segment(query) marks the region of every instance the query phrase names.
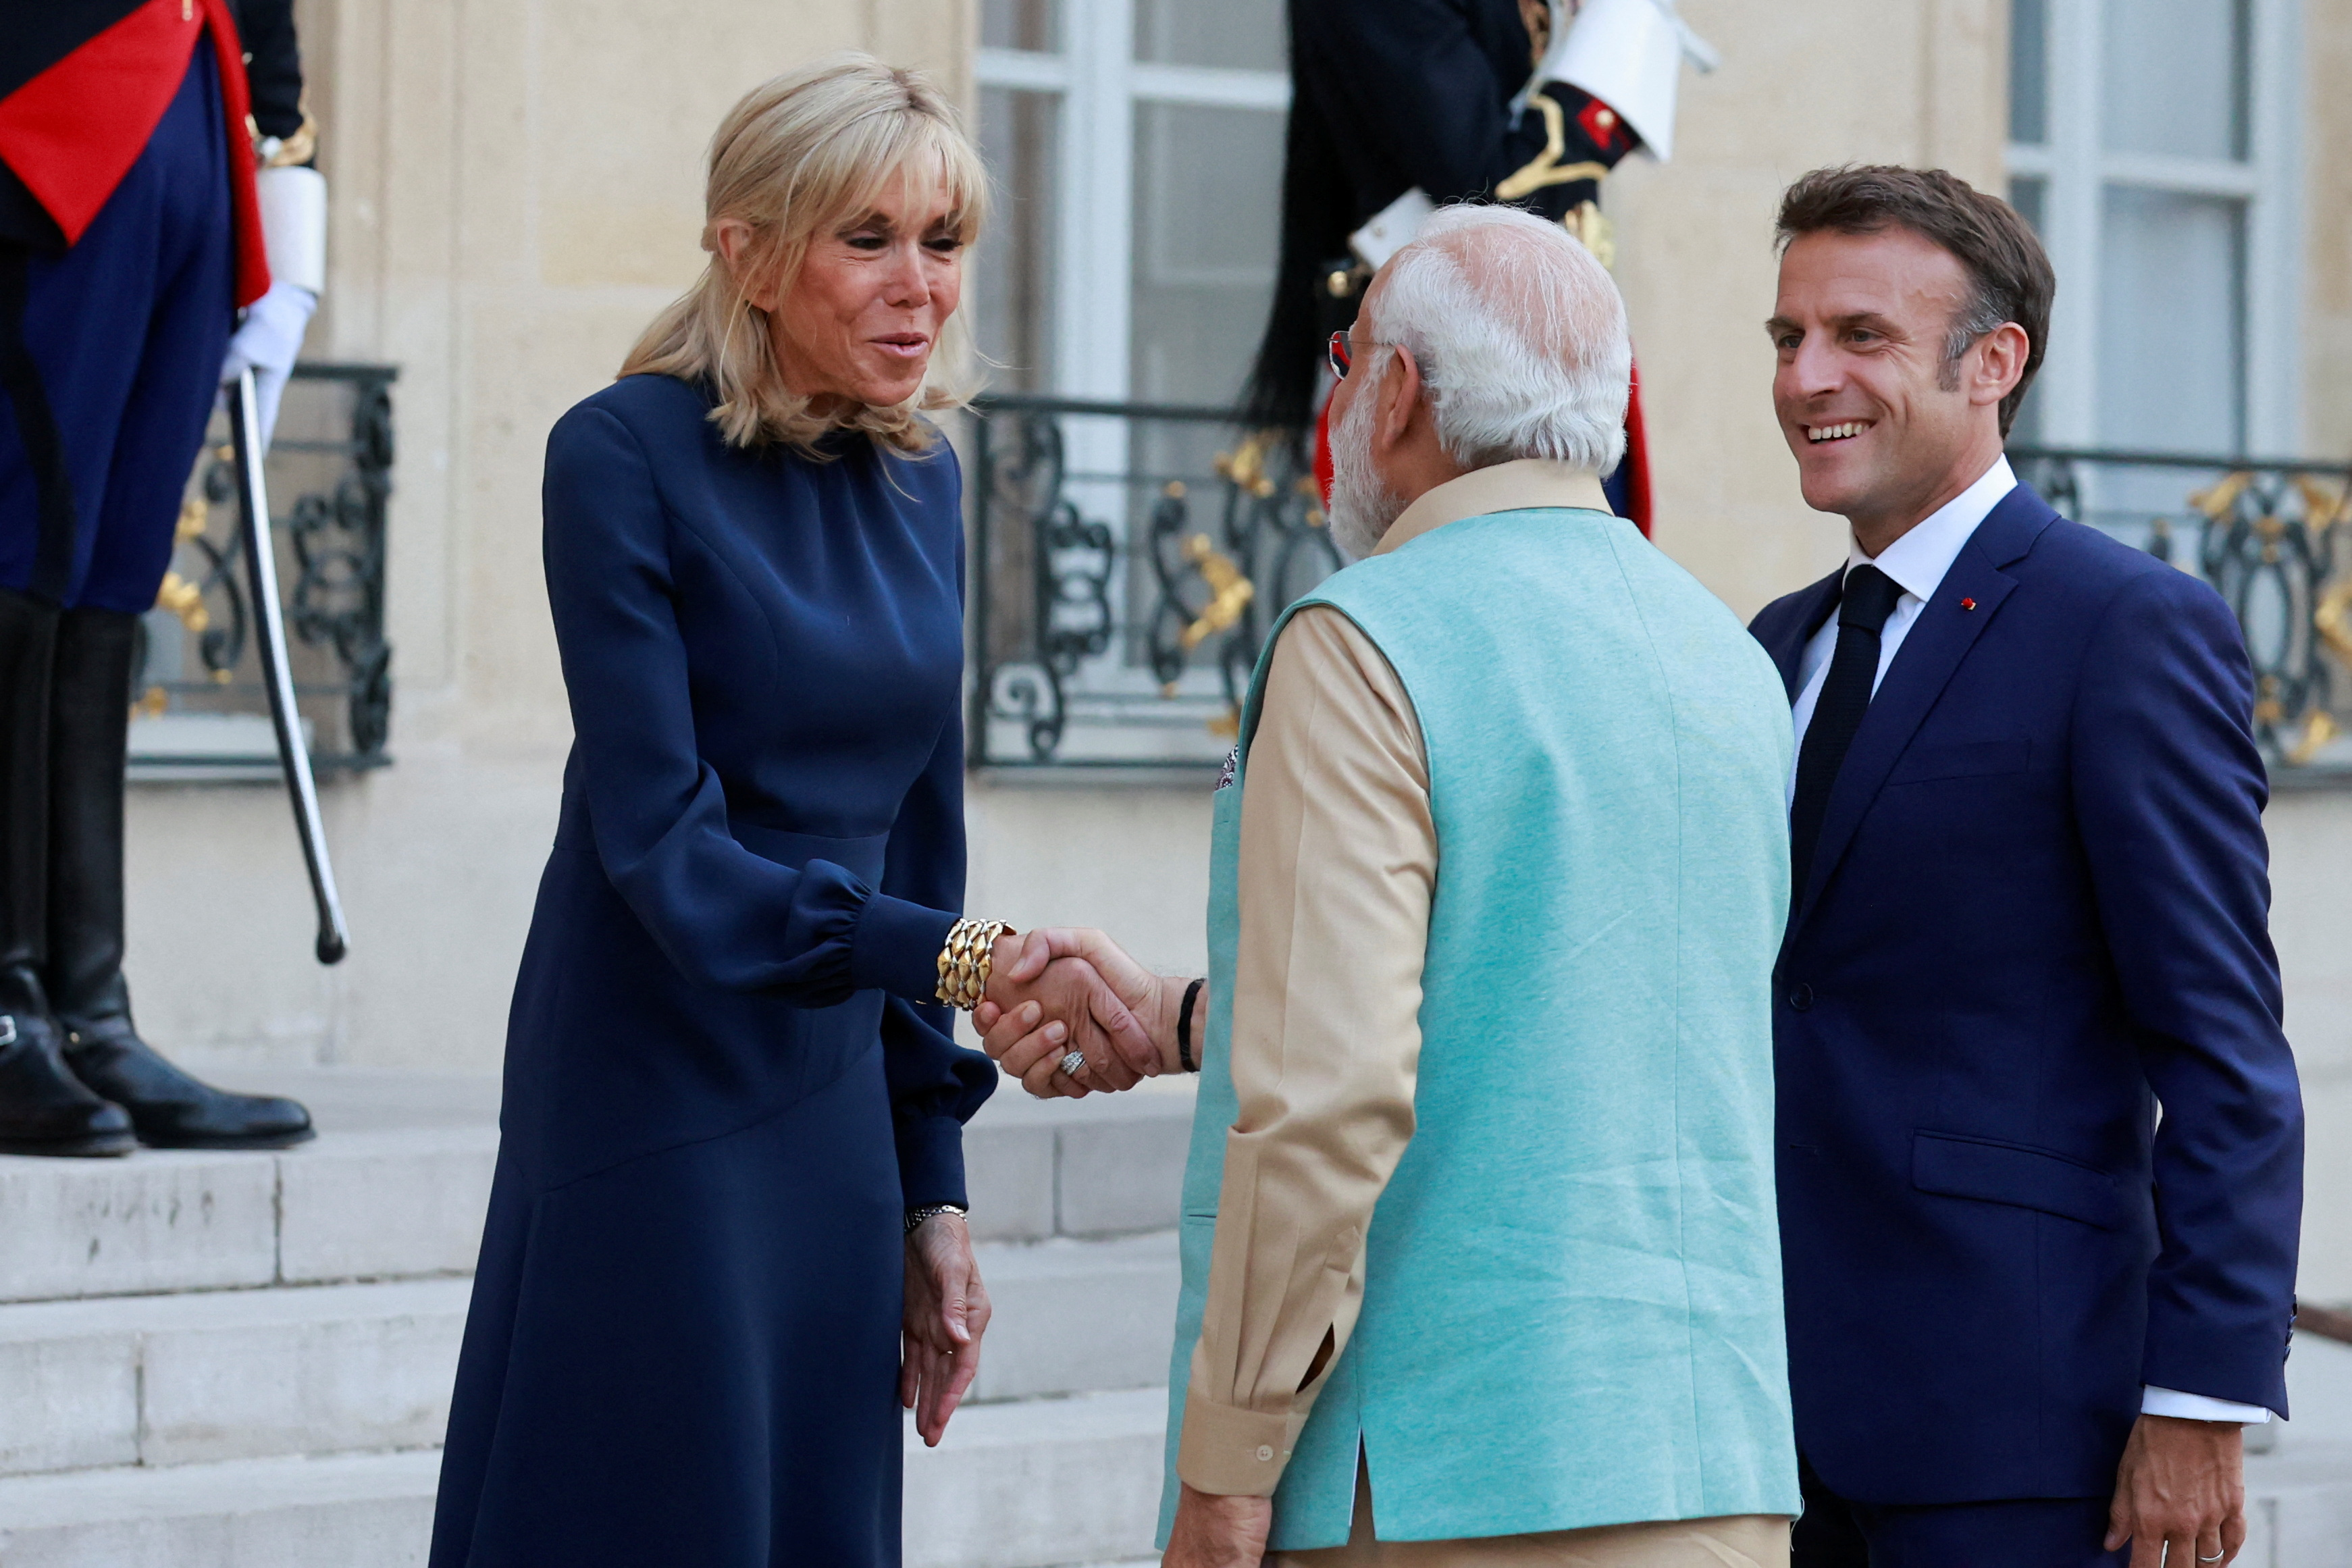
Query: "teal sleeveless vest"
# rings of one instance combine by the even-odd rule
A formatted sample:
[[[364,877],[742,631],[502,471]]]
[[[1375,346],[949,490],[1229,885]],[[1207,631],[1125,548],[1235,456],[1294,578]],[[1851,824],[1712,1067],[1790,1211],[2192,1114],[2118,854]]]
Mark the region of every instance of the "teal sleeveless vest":
[[[1346,1542],[1360,1445],[1371,1480],[1377,1537],[1396,1542],[1486,1537],[1644,1521],[1798,1511],[1774,1194],[1769,977],[1789,900],[1785,788],[1793,739],[1779,674],[1727,609],[1622,521],[1587,510],[1528,510],[1457,521],[1344,570],[1302,601],[1343,612],[1380,647],[1410,692],[1424,735],[1439,858],[1424,980],[1415,1132],[1370,1224],[1362,1314],[1303,1432],[1276,1495],[1273,1548],[1300,1551]],[[1229,1068],[1240,816],[1266,660],[1262,657],[1244,708],[1235,775],[1216,797],[1209,919],[1212,1001],[1181,1214],[1182,1282],[1173,1356],[1161,1542],[1178,1495],[1173,1468],[1192,1357],[1200,1332],[1234,1093]]]

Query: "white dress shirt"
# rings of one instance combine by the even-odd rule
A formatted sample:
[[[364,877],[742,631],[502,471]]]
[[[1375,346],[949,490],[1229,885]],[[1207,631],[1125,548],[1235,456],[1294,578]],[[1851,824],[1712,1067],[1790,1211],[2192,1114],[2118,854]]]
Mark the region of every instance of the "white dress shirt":
[[[1847,572],[1861,564],[1874,564],[1903,590],[1880,635],[1880,658],[1872,689],[1874,696],[1913,626],[1966,543],[1995,506],[2015,487],[2016,479],[2004,455],[1999,458],[1975,482],[1892,543],[1874,560],[1851,539]],[[1833,613],[1806,645],[1800,662],[1798,693],[1791,716],[1801,746],[1833,657],[1840,625]],[[1792,805],[1795,784],[1793,764],[1789,788]]]
[[[2003,455],[1967,489],[1900,537],[1874,559],[1852,540],[1846,571],[1865,563],[1876,566],[1903,590],[1881,633],[1880,658],[1873,684],[1874,697],[1909,632],[1977,528],[2017,484],[2013,471]],[[2268,1409],[2156,1386],[2144,1386],[2142,1414],[2204,1420],[2262,1425],[2273,1419]],[[1792,716],[1800,750],[1833,658],[1840,625],[1833,613],[1805,646],[1799,667],[1799,684]],[[1796,775],[1792,765],[1788,795],[1793,807]]]

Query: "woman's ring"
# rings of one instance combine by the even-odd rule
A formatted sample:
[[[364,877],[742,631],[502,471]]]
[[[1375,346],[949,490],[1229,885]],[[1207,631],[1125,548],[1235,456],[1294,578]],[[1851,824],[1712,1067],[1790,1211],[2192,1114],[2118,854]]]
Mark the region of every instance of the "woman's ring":
[[[1059,1066],[1061,1071],[1075,1078],[1087,1065],[1087,1059],[1082,1051],[1073,1048],[1061,1058]]]
[[[2217,1563],[2221,1561],[2227,1553],[2217,1553],[2210,1557],[2200,1554],[2197,1560],[2201,1563]]]

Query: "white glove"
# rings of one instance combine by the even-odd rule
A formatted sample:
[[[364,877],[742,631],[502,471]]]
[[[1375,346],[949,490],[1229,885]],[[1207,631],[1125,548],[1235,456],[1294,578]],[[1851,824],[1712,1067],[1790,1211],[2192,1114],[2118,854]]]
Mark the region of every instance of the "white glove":
[[[222,375],[223,383],[233,382],[247,368],[254,372],[260,427],[256,434],[257,450],[268,451],[282,393],[299,352],[309,321],[318,305],[317,295],[295,283],[278,281],[247,310],[245,320],[231,340]]]
[[[256,179],[267,258],[273,280],[268,291],[247,309],[245,320],[232,340],[221,379],[227,384],[247,368],[254,371],[260,426],[256,434],[258,450],[268,450],[281,396],[323,287],[327,190],[323,177],[312,167],[278,167],[261,170]]]

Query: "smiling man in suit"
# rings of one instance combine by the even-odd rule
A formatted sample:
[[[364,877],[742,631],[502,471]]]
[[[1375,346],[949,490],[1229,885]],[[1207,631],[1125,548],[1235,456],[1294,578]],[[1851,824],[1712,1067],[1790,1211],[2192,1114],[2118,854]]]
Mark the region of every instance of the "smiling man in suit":
[[[2162,563],[2061,517],[2010,471],[2002,441],[2042,353],[2054,279],[2037,238],[2011,208],[1945,173],[1875,167],[1816,171],[1788,190],[1781,211],[1774,403],[1809,504],[1851,523],[1850,559],[1837,573],[1767,607],[1751,627],[1783,672],[1800,741],[1791,787],[1793,910],[1775,980],[1780,1183],[1792,1384],[1807,1509],[1796,1532],[1797,1568],[2223,1563],[2243,1541],[2241,1425],[2281,1415],[2301,1199],[2303,1120],[2267,923],[2266,776],[2251,735],[2252,677],[2239,626],[2213,590]]]

